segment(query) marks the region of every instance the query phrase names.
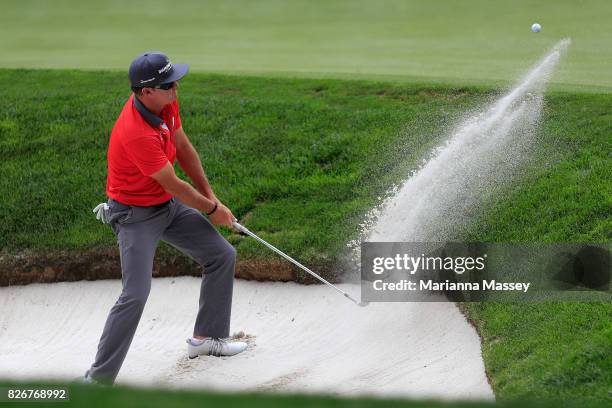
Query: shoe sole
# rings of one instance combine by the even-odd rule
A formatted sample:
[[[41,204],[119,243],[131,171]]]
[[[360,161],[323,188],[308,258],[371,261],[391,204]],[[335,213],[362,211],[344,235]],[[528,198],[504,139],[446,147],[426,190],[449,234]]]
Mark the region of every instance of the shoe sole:
[[[200,354],[193,356],[192,356],[188,354],[188,358],[191,360],[197,358],[201,356],[210,356],[207,354]],[[246,349],[238,353],[230,355],[226,355],[216,356],[214,357],[231,357],[242,353],[247,350]]]

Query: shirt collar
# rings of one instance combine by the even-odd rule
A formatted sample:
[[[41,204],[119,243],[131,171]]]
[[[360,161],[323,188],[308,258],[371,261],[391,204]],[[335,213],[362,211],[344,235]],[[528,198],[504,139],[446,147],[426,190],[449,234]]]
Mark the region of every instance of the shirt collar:
[[[146,121],[154,128],[160,127],[163,122],[163,120],[148,110],[134,94],[133,101],[135,107]]]

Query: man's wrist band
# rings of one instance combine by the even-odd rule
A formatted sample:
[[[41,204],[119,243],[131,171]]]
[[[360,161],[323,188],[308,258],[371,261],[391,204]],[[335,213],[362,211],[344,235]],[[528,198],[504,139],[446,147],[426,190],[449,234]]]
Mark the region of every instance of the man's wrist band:
[[[206,213],[209,217],[211,215],[217,210],[218,206],[218,202],[215,202],[215,204],[212,210],[211,211]]]

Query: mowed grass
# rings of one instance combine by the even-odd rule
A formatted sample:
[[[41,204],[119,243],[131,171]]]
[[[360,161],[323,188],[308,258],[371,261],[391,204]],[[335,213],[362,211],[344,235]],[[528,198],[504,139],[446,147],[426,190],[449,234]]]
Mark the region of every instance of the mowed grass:
[[[241,0],[229,2],[190,0],[173,3],[153,0],[145,2],[55,0],[10,0],[4,5],[0,18],[0,68],[46,68],[117,69],[125,72],[130,61],[145,50],[163,50],[176,62],[189,62],[193,70],[202,71],[288,75],[354,77],[394,81],[449,81],[455,84],[505,84],[527,70],[545,51],[562,38],[571,38],[573,43],[553,80],[562,89],[580,88],[608,92],[612,91],[612,24],[612,4],[608,0],[560,1],[523,0],[507,1],[472,0],[458,1],[387,0],[374,2],[365,0],[269,0],[255,1]],[[536,21],[544,27],[539,34],[532,33],[530,27]]]
[[[555,94],[547,97],[547,105],[538,136],[538,147],[533,159],[520,178],[489,206],[467,236],[470,240],[486,242],[528,241],[533,242],[610,242],[612,235],[612,157],[612,124],[611,99],[606,96],[595,99],[583,95]],[[574,401],[580,406],[596,401],[612,403],[612,303],[547,302],[522,304],[504,303],[469,303],[462,306],[476,325],[483,340],[483,355],[491,383],[499,400],[511,400],[517,397],[559,398]]]
[[[487,208],[480,221],[474,225],[469,238],[474,240],[493,241],[572,242],[608,242],[612,236],[612,162],[610,154],[612,150],[612,110],[612,98],[608,95],[593,95],[562,93],[551,93],[546,96],[546,104],[536,137],[537,143],[529,163],[503,196],[497,197],[495,203]]]
[[[492,98],[493,90],[422,84],[395,86],[383,83],[190,75],[181,83],[180,98],[184,127],[196,147],[215,191],[247,226],[267,240],[307,262],[336,260],[343,255],[346,243],[357,236],[364,214],[379,202],[391,185],[402,181],[434,146],[446,138],[462,113]],[[6,159],[0,164],[3,201],[1,208],[0,246],[8,251],[88,248],[117,245],[110,229],[96,222],[90,209],[105,199],[106,152],[111,129],[128,95],[123,74],[98,72],[2,70],[0,78],[6,84],[0,106],[0,142]],[[610,234],[610,100],[609,94],[549,94],[538,143],[540,149],[524,177],[513,185],[515,198],[489,207],[473,239],[558,240],[607,240]],[[224,231],[243,257],[275,256],[252,241]]]
[[[543,303],[475,303],[463,304],[464,309],[477,327],[483,340],[483,356],[490,381],[499,401],[510,401],[520,398],[558,399],[572,401],[580,406],[594,403],[610,402],[612,389],[612,329],[610,319],[612,315],[612,303],[547,302]]]
[[[496,93],[492,89],[424,84],[391,85],[387,83],[191,75],[180,85],[183,124],[200,153],[214,188],[249,228],[305,262],[338,258],[348,240],[356,235],[363,215],[391,185],[403,179],[435,145],[444,139],[462,112],[485,103]],[[104,198],[106,146],[112,125],[127,96],[124,74],[95,72],[2,70],[0,76],[5,85],[0,112],[0,147],[6,154],[2,164],[0,246],[9,253],[25,249],[43,251],[117,245],[109,228],[96,223],[90,209]],[[579,241],[610,242],[611,178],[610,140],[612,95],[608,94],[575,94],[554,92],[547,95],[536,150],[521,177],[507,187],[505,194],[484,204],[482,216],[465,235],[470,239],[488,241]],[[465,304],[467,315],[474,320],[482,335],[485,365],[498,399],[505,400],[524,397],[554,397],[604,405],[609,400],[611,364],[610,304],[550,303],[520,304],[487,304]],[[274,256],[248,239],[228,234],[242,257]]]
[[[495,407],[504,408],[548,408],[568,406],[559,401],[544,402],[536,400],[527,400],[499,403],[470,401],[456,402],[429,400],[422,401],[365,397],[341,398],[337,396],[297,395],[254,393],[227,393],[179,390],[157,390],[127,387],[123,386],[106,387],[54,382],[15,382],[0,380],[0,389],[34,389],[35,387],[45,389],[68,389],[69,401],[60,402],[62,407],[85,407],[89,408],[121,406],[155,408],[178,407],[217,407],[224,406],[252,408],[280,408],[284,407],[303,408],[317,407],[324,408],[487,408]],[[47,406],[50,402],[3,402],[3,406],[25,407],[30,406]],[[603,407],[604,405],[589,404],[589,406]]]
[[[356,236],[363,214],[374,205],[392,183],[399,180],[430,149],[443,138],[442,125],[487,95],[483,90],[416,86],[393,88],[383,84],[342,82],[330,80],[284,80],[196,75],[189,75],[180,86],[180,98],[183,126],[200,154],[210,181],[217,194],[247,226],[267,240],[305,261],[330,261],[340,256],[349,238]],[[6,85],[0,105],[0,144],[6,157],[0,164],[3,204],[0,210],[0,247],[10,251],[76,249],[117,245],[110,228],[97,223],[91,209],[105,198],[107,145],[114,122],[129,94],[123,74],[58,71],[18,71],[0,70],[0,78]],[[243,257],[276,256],[252,240],[224,231]]]

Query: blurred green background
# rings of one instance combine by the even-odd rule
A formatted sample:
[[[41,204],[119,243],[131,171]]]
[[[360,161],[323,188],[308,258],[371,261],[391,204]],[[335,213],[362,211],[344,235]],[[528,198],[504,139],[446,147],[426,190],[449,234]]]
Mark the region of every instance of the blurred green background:
[[[338,77],[359,77],[405,81],[417,78],[461,84],[482,83],[503,83],[514,80],[560,39],[570,37],[573,43],[553,80],[559,87],[567,89],[589,89],[608,92],[612,90],[612,4],[609,0],[523,0],[505,1],[471,0],[460,1],[394,0],[371,1],[361,0],[265,0],[205,1],[195,0],[168,2],[153,1],[4,0],[0,21],[0,67],[111,69],[127,70],[130,61],[141,52],[159,49],[169,54],[174,62],[189,62],[193,70],[213,72]],[[530,29],[533,22],[542,24],[542,31],[535,35]]]

